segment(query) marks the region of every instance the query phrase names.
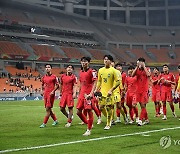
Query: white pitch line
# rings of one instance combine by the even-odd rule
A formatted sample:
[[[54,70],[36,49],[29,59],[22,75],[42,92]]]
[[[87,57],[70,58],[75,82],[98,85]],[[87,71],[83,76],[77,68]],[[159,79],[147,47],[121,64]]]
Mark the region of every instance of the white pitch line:
[[[83,143],[93,141],[97,141],[107,139],[114,138],[123,137],[130,136],[139,135],[151,133],[160,132],[169,130],[173,130],[180,129],[180,127],[174,127],[170,128],[166,128],[155,130],[146,131],[142,132],[131,133],[129,134],[125,134],[110,136],[103,137],[97,138],[88,139],[84,140],[79,140],[70,142],[66,142],[54,144],[44,145],[40,146],[28,147],[16,149],[9,149],[0,151],[0,153],[14,152],[21,151],[31,150],[45,148],[54,147],[58,146],[67,145],[79,143]]]

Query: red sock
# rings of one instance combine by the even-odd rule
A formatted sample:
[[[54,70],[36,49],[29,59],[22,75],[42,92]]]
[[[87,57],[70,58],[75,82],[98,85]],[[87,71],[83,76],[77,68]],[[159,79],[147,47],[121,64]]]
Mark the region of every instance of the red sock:
[[[91,130],[92,128],[93,120],[94,120],[93,116],[93,112],[92,111],[88,111],[89,120],[88,121],[88,129]]]
[[[166,107],[166,103],[165,106],[163,103],[163,114],[166,115],[167,111]]]
[[[55,114],[51,114],[52,119],[55,121],[57,120],[57,119]]]
[[[86,116],[81,112],[80,112],[77,114],[82,121],[86,124],[88,124]]]
[[[130,117],[132,121],[134,120],[133,117],[134,114],[132,106],[131,108],[130,106],[129,111]]]
[[[137,119],[138,115],[138,108],[136,107],[132,108],[134,109],[134,112],[136,116]]]
[[[44,119],[43,123],[46,124],[49,118],[49,116],[45,116]]]
[[[117,108],[116,111],[116,116],[119,117],[120,117],[120,109]]]
[[[174,111],[174,107],[173,102],[171,105],[170,103],[170,107],[172,111],[173,113]]]
[[[143,120],[145,117],[145,108],[141,108],[140,119],[141,120]]]
[[[91,109],[93,109],[97,117],[99,117],[100,116],[100,112],[96,106],[95,106]]]
[[[159,113],[159,106],[156,105],[155,107],[156,113],[157,116]]]

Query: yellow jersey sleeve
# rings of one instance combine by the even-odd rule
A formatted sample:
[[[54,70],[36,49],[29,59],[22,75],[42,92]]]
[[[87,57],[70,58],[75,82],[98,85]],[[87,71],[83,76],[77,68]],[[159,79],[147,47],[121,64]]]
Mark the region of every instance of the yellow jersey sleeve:
[[[177,90],[180,91],[180,76],[178,82]]]

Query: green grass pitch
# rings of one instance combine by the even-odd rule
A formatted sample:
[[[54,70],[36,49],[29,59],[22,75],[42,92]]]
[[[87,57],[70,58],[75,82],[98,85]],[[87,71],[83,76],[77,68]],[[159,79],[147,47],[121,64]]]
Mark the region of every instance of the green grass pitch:
[[[115,135],[132,134],[138,132],[178,127],[180,126],[180,121],[179,119],[180,111],[177,104],[175,105],[176,113],[178,116],[178,118],[173,118],[168,103],[167,106],[167,115],[168,119],[165,121],[161,120],[162,117],[158,118],[154,118],[154,104],[150,103],[147,105],[150,122],[150,124],[145,126],[139,127],[135,125],[126,125],[123,123],[117,124],[107,131],[103,130],[105,123],[105,117],[102,118],[103,122],[101,125],[97,125],[96,122],[97,118],[95,117],[94,123],[94,127],[92,131],[92,135],[87,137],[82,136],[86,129],[86,125],[79,125],[80,120],[75,113],[73,123],[71,128],[65,128],[64,126],[66,123],[66,118],[60,113],[58,105],[59,101],[55,102],[53,110],[54,110],[58,119],[59,123],[57,126],[52,126],[52,119],[49,119],[48,123],[46,128],[38,128],[42,123],[45,113],[43,101],[22,101],[18,102],[15,101],[11,102],[0,102],[0,153],[5,150],[39,146],[46,145],[69,142],[86,140],[94,138],[98,138]],[[127,136],[123,136],[112,138],[87,142],[83,142],[79,143],[55,146],[53,147],[36,149],[13,152],[10,153],[40,153],[81,154],[79,153],[94,154],[111,154],[115,153],[117,154],[121,153],[135,154],[133,153],[144,154],[159,153],[168,154],[179,153],[180,145],[175,145],[174,141],[180,140],[180,129],[176,129],[174,130],[170,130],[150,133],[145,135],[140,134],[138,135]],[[160,146],[159,141],[162,137],[169,135],[172,142],[170,148],[164,149]],[[75,108],[73,112],[76,112]],[[121,119],[122,123],[124,121]]]

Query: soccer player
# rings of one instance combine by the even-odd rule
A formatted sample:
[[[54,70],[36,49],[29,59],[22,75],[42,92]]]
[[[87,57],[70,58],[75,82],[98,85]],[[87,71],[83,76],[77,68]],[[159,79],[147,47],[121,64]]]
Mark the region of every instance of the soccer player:
[[[180,97],[179,92],[180,94],[180,89],[178,89],[178,87],[180,80],[180,64],[177,69],[178,69],[178,74],[176,76],[176,80],[175,93],[175,97],[177,97],[176,100],[177,98],[176,103],[179,103],[179,109],[180,107]]]
[[[116,112],[117,120],[114,122],[119,123],[121,122],[120,117],[120,113],[122,114],[126,124],[128,121],[127,110],[125,106],[124,107],[125,96],[124,89],[124,85],[126,77],[126,73],[122,70],[122,64],[118,63],[115,65],[115,69],[116,69],[120,72],[122,77],[122,81],[120,85],[120,93],[121,97],[119,102],[116,103]],[[123,107],[123,111],[122,109]]]
[[[59,87],[59,85],[57,77],[51,73],[52,67],[52,65],[50,64],[46,64],[45,67],[46,75],[43,76],[41,82],[42,80],[42,89],[43,93],[42,95],[44,96],[44,100],[46,111],[46,116],[44,118],[43,124],[39,126],[41,127],[39,128],[43,128],[46,127],[46,124],[50,116],[51,116],[54,121],[52,125],[54,125],[54,126],[58,124],[57,118],[56,117],[52,110],[55,98],[55,92]]]
[[[66,68],[66,74],[63,74],[60,79],[60,86],[61,84],[60,89],[61,97],[59,105],[60,107],[61,112],[68,118],[67,125],[66,123],[65,127],[70,127],[72,122],[73,111],[74,103],[74,99],[76,96],[76,89],[77,79],[75,75],[73,73],[74,67],[72,65],[68,65]],[[66,105],[68,106],[69,114],[67,113],[65,109]]]
[[[131,120],[132,121],[129,121],[130,124],[134,123],[134,114],[135,112],[136,119],[136,123],[140,122],[139,121],[138,112],[138,108],[136,107],[137,103],[136,97],[137,89],[137,76],[132,76],[132,75],[134,68],[133,66],[129,66],[128,69],[128,76],[126,78],[125,83],[126,99],[126,103],[129,108],[129,112]]]
[[[160,75],[159,70],[156,66],[155,68],[154,66],[153,73],[150,78],[150,80],[152,83],[152,101],[153,101],[155,105],[155,109],[156,113],[155,116],[158,117],[160,116],[160,109],[161,105],[160,104],[161,98],[160,89],[160,85],[158,81],[159,81]]]
[[[172,111],[173,116],[176,117],[176,115],[174,109],[173,101],[172,96],[172,85],[175,85],[175,78],[173,74],[169,72],[169,68],[167,64],[164,64],[163,67],[163,72],[160,76],[159,82],[161,85],[161,98],[163,105],[163,111],[164,117],[161,119],[165,120],[167,119],[166,112],[167,112],[166,105],[166,101],[169,102],[170,107]]]
[[[105,55],[104,58],[104,62],[105,66],[99,69],[98,76],[98,80],[97,85],[95,91],[96,92],[100,91],[102,95],[103,96],[99,99],[100,109],[101,111],[107,119],[107,122],[105,127],[104,130],[109,130],[111,126],[111,122],[113,117],[113,113],[114,105],[113,95],[112,95],[114,90],[120,85],[120,80],[121,76],[120,73],[117,73],[116,69],[112,67],[111,66],[111,62],[113,61],[113,57],[110,55]],[[114,80],[116,84],[114,86]]]
[[[137,94],[136,98],[138,103],[139,101],[141,109],[140,118],[138,124],[138,126],[143,126],[141,125],[147,124],[149,123],[147,110],[146,109],[146,105],[148,102],[148,78],[150,77],[151,73],[150,74],[150,69],[145,66],[145,59],[141,57],[137,60],[137,65],[132,74],[132,76],[137,76]],[[145,120],[143,123],[142,121],[145,119]]]
[[[77,105],[77,114],[82,121],[86,124],[87,124],[87,131],[82,135],[87,136],[88,136],[92,133],[91,132],[93,121],[93,116],[91,100],[93,98],[94,90],[96,86],[97,79],[97,75],[96,71],[95,71],[89,67],[90,62],[91,58],[89,57],[82,57],[81,60],[81,70],[79,75],[80,85],[80,90]],[[88,116],[89,116],[87,121],[87,119],[86,116],[82,113],[82,110],[87,110]]]

